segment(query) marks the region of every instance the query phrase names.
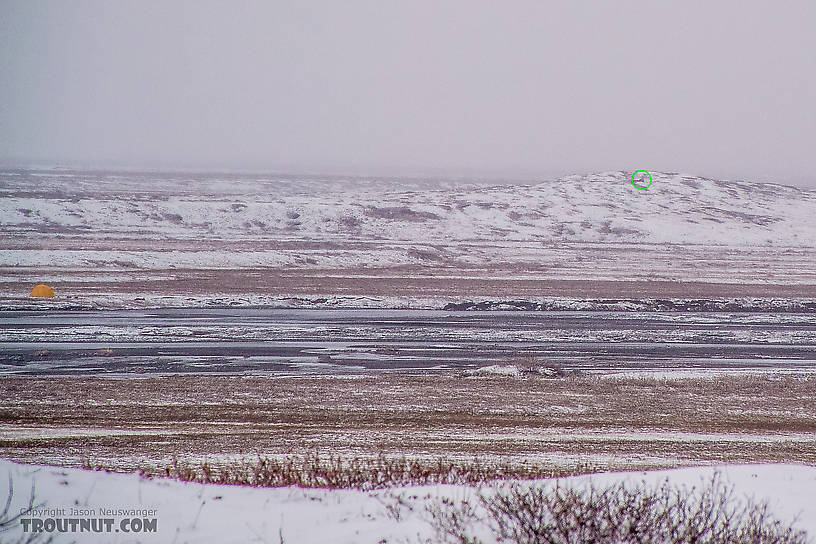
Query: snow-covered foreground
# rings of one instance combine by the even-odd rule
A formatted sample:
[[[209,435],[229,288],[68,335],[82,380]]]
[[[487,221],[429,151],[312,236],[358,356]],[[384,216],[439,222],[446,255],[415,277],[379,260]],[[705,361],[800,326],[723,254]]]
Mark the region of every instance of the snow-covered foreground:
[[[155,533],[128,534],[120,533],[84,533],[75,535],[80,542],[208,542],[219,543],[280,542],[281,534],[285,542],[316,543],[418,542],[433,535],[423,506],[426,501],[444,497],[462,499],[476,494],[473,488],[445,485],[373,491],[284,488],[265,489],[196,484],[157,479],[149,481],[138,476],[42,466],[20,465],[3,460],[0,464],[0,497],[6,497],[9,473],[15,489],[13,512],[17,513],[25,503],[33,485],[39,501],[46,501],[45,508],[84,509],[139,509],[156,511],[157,529]],[[798,518],[797,527],[806,530],[812,538],[816,531],[816,467],[784,464],[768,464],[694,468],[642,473],[613,473],[571,478],[574,483],[586,482],[590,477],[595,484],[613,483],[625,479],[634,482],[659,483],[666,479],[676,486],[700,486],[709,481],[715,471],[720,471],[726,483],[733,484],[737,497],[749,496],[768,501],[774,514],[784,522]],[[389,513],[389,505],[394,505],[396,496],[402,496],[399,522]],[[66,533],[59,542],[70,542],[72,535]],[[123,516],[91,516],[114,517],[116,528]]]

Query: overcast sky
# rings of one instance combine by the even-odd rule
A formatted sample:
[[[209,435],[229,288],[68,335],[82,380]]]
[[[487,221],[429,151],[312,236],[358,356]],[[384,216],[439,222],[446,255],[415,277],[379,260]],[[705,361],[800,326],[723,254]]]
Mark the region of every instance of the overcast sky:
[[[530,177],[594,171],[650,169],[816,186],[816,1],[605,1],[601,2],[357,1],[228,2],[0,0],[0,161],[68,164],[318,172],[464,175]]]

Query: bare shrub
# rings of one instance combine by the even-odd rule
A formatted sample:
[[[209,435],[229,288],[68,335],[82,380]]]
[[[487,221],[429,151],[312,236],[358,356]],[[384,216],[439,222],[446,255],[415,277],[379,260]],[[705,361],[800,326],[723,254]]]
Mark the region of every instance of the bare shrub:
[[[519,369],[522,375],[535,375],[547,378],[563,378],[580,375],[579,371],[568,371],[560,364],[556,362],[543,360],[534,354],[525,354],[517,357],[513,360],[513,364]]]
[[[620,483],[606,487],[564,485],[557,483],[551,487],[538,487],[515,483],[490,493],[479,493],[475,502],[444,499],[430,503],[427,508],[436,536],[437,543],[475,544],[489,542],[509,542],[517,544],[576,544],[580,543],[651,544],[697,543],[702,544],[801,544],[808,542],[806,534],[779,520],[770,513],[767,503],[735,498],[732,487],[725,485],[719,475],[715,476],[701,489],[669,486],[668,481],[657,487]]]
[[[45,504],[36,502],[35,490],[33,486],[31,490],[24,509],[13,509],[12,506],[14,495],[13,479],[9,473],[9,484],[7,497],[4,506],[0,511],[0,544],[46,544],[53,541],[53,536],[42,533],[32,533],[24,534],[10,540],[6,537],[10,532],[20,526],[20,519],[25,517],[23,512],[36,508],[41,508]]]
[[[278,487],[295,486],[307,488],[341,488],[374,489],[408,485],[453,484],[475,485],[505,479],[537,479],[563,476],[566,472],[556,472],[546,467],[532,466],[501,465],[476,458],[469,460],[436,458],[426,459],[391,457],[381,454],[375,457],[359,457],[323,456],[316,452],[276,458],[260,457],[254,460],[223,463],[210,463],[188,464],[175,459],[160,472],[143,469],[139,473],[145,477],[160,476],[195,482],[260,487]],[[598,468],[582,465],[577,469],[586,473]],[[86,468],[98,468],[89,463]]]

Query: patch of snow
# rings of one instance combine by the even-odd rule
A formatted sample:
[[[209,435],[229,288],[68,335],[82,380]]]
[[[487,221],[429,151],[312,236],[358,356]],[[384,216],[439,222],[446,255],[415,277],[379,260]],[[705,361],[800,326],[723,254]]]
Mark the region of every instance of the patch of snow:
[[[157,533],[81,533],[57,535],[57,543],[79,539],[84,543],[158,542],[240,544],[259,542],[296,542],[300,544],[405,542],[433,536],[423,511],[427,501],[445,497],[455,500],[474,497],[478,490],[467,486],[445,485],[396,488],[376,491],[281,488],[268,489],[198,484],[159,479],[147,480],[133,474],[117,474],[43,466],[21,465],[0,459],[0,495],[5,498],[10,478],[15,490],[12,512],[19,512],[33,487],[44,509],[94,509],[155,510],[157,525]],[[768,501],[772,512],[783,521],[798,519],[797,526],[813,535],[816,531],[816,467],[785,464],[767,464],[688,468],[649,472],[611,473],[567,478],[568,482],[579,485],[590,481],[599,485],[621,482],[658,484],[667,479],[673,486],[704,486],[718,470],[727,484],[733,485],[737,495]],[[394,504],[394,497],[401,497],[403,505],[399,522],[389,516],[388,506]],[[539,480],[528,485],[552,485],[553,481]],[[13,538],[21,533],[18,525],[7,535]],[[114,528],[124,516],[103,516],[115,518]]]
[[[477,369],[465,371],[465,374],[473,376],[495,376],[516,377],[520,377],[522,373],[521,369],[514,365],[491,365],[487,366],[484,366]]]

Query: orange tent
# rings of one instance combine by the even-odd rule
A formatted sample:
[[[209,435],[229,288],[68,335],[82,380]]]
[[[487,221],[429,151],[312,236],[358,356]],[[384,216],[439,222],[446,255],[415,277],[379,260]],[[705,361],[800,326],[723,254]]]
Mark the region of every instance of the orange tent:
[[[40,284],[34,287],[30,295],[32,297],[42,297],[51,298],[55,297],[55,292],[53,288],[47,285]]]

